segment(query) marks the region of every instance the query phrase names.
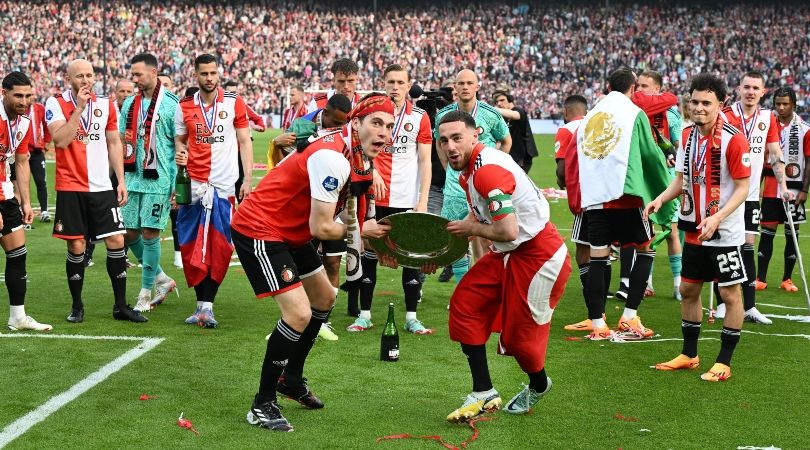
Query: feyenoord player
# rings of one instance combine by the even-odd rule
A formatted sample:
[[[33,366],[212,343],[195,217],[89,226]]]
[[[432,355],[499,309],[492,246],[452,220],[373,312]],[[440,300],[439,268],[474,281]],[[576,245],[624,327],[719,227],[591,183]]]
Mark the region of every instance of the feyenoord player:
[[[120,114],[120,109],[126,99],[134,94],[134,84],[130,80],[122,79],[115,83],[115,101],[116,113]]]
[[[203,53],[194,60],[195,72],[200,90],[193,95],[182,99],[174,117],[175,131],[176,163],[187,168],[191,181],[191,205],[181,205],[178,214],[178,233],[180,238],[184,273],[189,286],[194,287],[197,300],[195,312],[184,321],[188,324],[196,324],[213,329],[218,325],[213,312],[213,303],[219,288],[227,272],[233,250],[229,230],[235,197],[235,184],[239,174],[236,153],[240,152],[245,178],[238,195],[243,201],[252,190],[253,151],[245,102],[237,94],[224,91],[219,85],[218,65],[215,56]],[[205,229],[198,233],[201,224]]]
[[[797,236],[799,229],[798,224],[806,222],[805,205],[810,178],[807,161],[810,156],[810,125],[799,117],[795,112],[797,99],[794,91],[787,86],[775,90],[773,97],[774,110],[777,116],[780,133],[780,145],[784,156],[786,184],[795,198],[789,205]],[[773,248],[773,242],[778,224],[785,224],[784,272],[780,288],[788,292],[795,292],[799,290],[791,279],[797,256],[783,202],[781,189],[778,185],[773,168],[767,163],[763,174],[764,180],[761,221],[762,229],[758,250],[758,274],[756,284],[756,290],[763,290],[768,287],[766,279]]]
[[[306,147],[293,153],[264,177],[253,194],[241,204],[233,220],[232,233],[240,259],[257,298],[273,296],[281,311],[281,318],[269,338],[262,368],[259,390],[247,415],[248,423],[277,431],[291,432],[293,427],[281,413],[277,403],[277,392],[294,399],[309,409],[323,408],[323,404],[309,389],[302,375],[304,363],[319,330],[334,305],[336,291],[324,273],[320,258],[311,243],[311,239],[330,240],[343,239],[347,234],[347,226],[334,220],[336,213],[342,211],[349,195],[361,195],[355,190],[355,175],[370,175],[370,165],[364,161],[377,157],[388,144],[394,124],[394,104],[387,96],[372,94],[359,102],[350,117],[350,123],[344,128],[322,132]],[[383,237],[389,228],[369,220],[361,230],[361,237]],[[344,217],[352,227],[364,222],[359,210],[356,217]]]
[[[477,123],[470,114],[459,110],[448,112],[439,123],[440,145],[447,154],[450,167],[460,172],[459,182],[467,195],[470,212],[466,218],[448,223],[447,230],[454,235],[464,237],[479,236],[492,242],[493,250],[479,259],[457,286],[450,300],[449,329],[451,339],[460,343],[469,365],[473,383],[473,392],[468,395],[463,405],[448,415],[449,422],[464,422],[486,411],[499,409],[502,401],[490,378],[485,345],[492,331],[499,332],[498,353],[514,356],[523,371],[528,375],[529,383],[506,404],[506,412],[514,414],[524,414],[551,389],[551,379],[546,375],[545,356],[553,311],[562,295],[571,270],[567,248],[551,221],[548,203],[522,169],[508,154],[479,143],[476,137]]]
[[[382,178],[386,188],[382,197],[375,197],[375,217],[379,220],[393,214],[409,211],[426,212],[431,174],[431,148],[432,140],[430,122],[426,112],[406,99],[411,82],[408,71],[398,63],[385,68],[383,75],[385,92],[395,103],[395,125],[392,134],[392,144],[375,159],[375,170]],[[371,316],[371,306],[377,279],[377,255],[373,250],[367,249],[362,256],[363,278],[360,284],[349,292],[349,297],[360,298],[360,315],[346,330],[353,332],[366,331],[372,327]],[[405,330],[415,334],[431,334],[432,330],[425,327],[417,318],[416,312],[421,295],[422,284],[419,269],[403,268],[401,277],[406,307]]]
[[[676,176],[667,189],[645,207],[645,216],[659,210],[664,203],[681,195],[679,227],[685,231],[681,293],[683,348],[681,354],[669,361],[655,366],[659,370],[696,369],[699,365],[697,346],[703,314],[700,295],[704,282],[716,281],[726,305],[726,312],[723,323],[720,352],[713,367],[700,377],[706,381],[724,381],[731,376],[730,364],[733,352],[740,338],[743,316],[740,285],[746,282],[746,273],[740,247],[745,241],[744,202],[749,192],[748,184],[752,166],[748,143],[742,133],[726,122],[719,110],[726,96],[726,83],[716,76],[704,73],[693,77],[690,86],[690,114],[694,124],[683,131],[676,159]]]
[[[745,241],[742,250],[747,281],[742,287],[745,315],[745,320],[762,324],[772,324],[771,320],[760,313],[756,308],[755,297],[756,290],[754,246],[755,238],[759,234],[760,212],[760,192],[761,178],[766,152],[771,158],[782,159],[782,153],[779,143],[779,129],[775,115],[770,110],[759,107],[760,101],[765,93],[764,78],[760,72],[751,71],[744,75],[738,88],[739,101],[723,109],[722,113],[726,121],[743,133],[749,143],[751,163],[751,176],[748,194],[745,205]],[[778,171],[783,180],[780,184],[783,193],[789,192],[784,182],[784,166],[780,164],[773,168],[774,172]],[[718,304],[716,318],[723,318],[726,311],[724,304]]]
[[[24,115],[34,96],[32,84],[26,75],[20,72],[11,72],[2,79],[2,107],[0,107],[0,157],[3,162],[0,166],[0,243],[6,255],[5,282],[9,297],[10,313],[7,325],[10,330],[25,330],[48,331],[54,328],[48,324],[42,324],[26,314],[24,305],[27,288],[26,259],[27,252],[24,225],[32,223],[33,213],[30,203],[29,180],[29,153],[32,143],[34,122]],[[19,195],[21,203],[14,197],[14,187],[9,177],[11,164],[16,164],[16,175],[19,182]]]
[[[48,208],[48,194],[46,172],[45,154],[51,141],[50,131],[45,120],[45,109],[44,105],[36,102],[36,98],[33,94],[30,99],[30,106],[26,114],[31,121],[32,133],[32,138],[30,149],[29,167],[37,189],[37,197],[40,204],[40,215],[39,220],[42,222],[50,222],[51,218]]]
[[[281,130],[289,130],[292,124],[295,120],[308,114],[307,106],[304,101],[305,97],[304,86],[296,85],[290,89],[290,106],[283,112]],[[285,148],[289,148],[295,143],[296,135],[290,131],[286,131],[273,138],[269,146],[267,159],[268,163],[268,170],[275,166],[278,162],[286,156]],[[311,110],[309,113],[315,112]]]
[[[124,244],[124,225],[121,218],[120,207],[127,203],[127,191],[125,182],[121,181],[114,191],[110,178],[110,167],[118,180],[124,180],[123,167],[123,153],[117,126],[117,116],[113,99],[94,94],[91,90],[95,80],[93,67],[87,60],[77,59],[68,64],[66,81],[69,87],[58,96],[47,99],[45,116],[54,142],[56,155],[56,186],[57,196],[53,235],[66,241],[68,250],[66,266],[66,273],[72,299],[72,309],[67,321],[74,323],[82,322],[84,318],[82,295],[85,267],[84,261],[87,235],[92,240],[104,240],[107,250],[106,268],[111,281],[115,300],[112,316],[117,320],[144,322],[148,320],[126,304],[127,259]]]
[[[129,195],[128,203],[121,209],[127,231],[126,244],[142,265],[141,288],[137,298],[136,311],[146,312],[163,302],[167,295],[176,288],[176,282],[165,273],[160,265],[161,248],[160,233],[167,225],[171,209],[170,198],[174,189],[174,181],[177,171],[175,162],[174,119],[179,99],[159,82],[157,75],[157,59],[153,54],[141,53],[131,59],[130,73],[138,88],[138,94],[127,98],[121,108],[118,126],[125,146],[124,169]],[[153,287],[156,294],[152,298]]]
[[[342,58],[334,61],[330,69],[333,75],[332,88],[325,93],[316,93],[311,100],[307,107],[307,113],[320,109],[325,108],[327,100],[336,93],[340,93],[351,99],[353,108],[361,98],[360,94],[356,92],[359,68],[355,62],[346,58]]]
[[[290,90],[290,107],[285,110],[282,117],[282,129],[286,130],[291,126],[294,120],[307,114],[307,108],[304,101],[305,99],[305,94],[303,86],[299,85],[295,85]]]

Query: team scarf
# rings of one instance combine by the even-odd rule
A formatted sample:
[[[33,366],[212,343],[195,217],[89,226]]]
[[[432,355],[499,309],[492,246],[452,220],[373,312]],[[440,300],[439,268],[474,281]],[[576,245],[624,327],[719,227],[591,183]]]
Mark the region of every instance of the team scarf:
[[[143,136],[144,142],[143,178],[150,179],[155,179],[159,177],[157,169],[158,160],[157,143],[155,136],[156,127],[153,126],[155,111],[158,110],[165,93],[158,78],[148,108],[144,111],[142,107],[143,93],[136,95],[128,112],[126,121],[125,142],[126,149],[125,153],[124,168],[126,172],[136,172],[137,139]]]
[[[785,147],[784,145],[785,133],[781,133],[780,138],[780,143],[783,150],[783,159],[788,163],[796,164],[802,167],[801,160],[804,158],[799,148],[800,143],[801,119],[799,115],[795,113],[789,125],[789,129],[787,133],[787,151],[784,151]],[[803,186],[803,181],[804,170],[800,170],[797,177],[793,179],[787,178],[786,183],[788,189],[795,190],[801,190]],[[773,172],[772,167],[769,171]],[[779,189],[781,190],[781,185]]]
[[[681,208],[678,227],[683,231],[696,232],[699,223],[717,212],[720,208],[721,174],[721,153],[723,119],[719,115],[713,129],[707,140],[705,148],[701,150],[699,141],[697,125],[693,127],[684,147],[684,174],[683,178]],[[694,185],[705,184],[705,211],[697,212],[697,208],[700,203],[694,197],[699,194],[699,190],[695,190]],[[719,230],[714,233],[713,239],[720,239]]]

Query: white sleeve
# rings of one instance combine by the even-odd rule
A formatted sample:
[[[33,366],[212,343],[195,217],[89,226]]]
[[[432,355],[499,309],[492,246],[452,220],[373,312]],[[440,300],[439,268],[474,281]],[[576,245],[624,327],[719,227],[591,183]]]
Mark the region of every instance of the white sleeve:
[[[67,121],[59,104],[59,103],[55,97],[49,97],[46,102],[45,109],[45,116],[46,124],[49,125],[54,122],[59,121]]]
[[[346,183],[350,175],[350,166],[348,161],[342,154],[335,151],[325,149],[314,152],[307,160],[307,169],[309,176],[311,194],[312,198],[329,203],[337,203],[340,191]]]
[[[178,105],[175,111],[174,119],[175,135],[178,136],[184,136],[188,134],[188,132],[184,120],[182,108]]]
[[[678,143],[678,149],[676,155],[676,159],[675,168],[676,172],[685,173],[685,168],[684,164],[685,156],[684,144],[681,138]]]
[[[307,106],[307,114],[308,114],[318,109],[317,103],[313,97]]]

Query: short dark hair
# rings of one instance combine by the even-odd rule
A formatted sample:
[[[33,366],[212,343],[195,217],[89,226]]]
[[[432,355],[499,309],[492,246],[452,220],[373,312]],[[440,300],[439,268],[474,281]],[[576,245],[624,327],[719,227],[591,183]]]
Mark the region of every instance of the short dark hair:
[[[24,73],[17,71],[13,71],[8,74],[3,78],[2,83],[2,88],[6,90],[12,90],[16,86],[33,86],[30,80]]]
[[[443,124],[455,122],[463,122],[467,128],[476,129],[476,123],[474,118],[468,113],[464,111],[460,110],[453,110],[446,113],[439,122],[439,126]]]
[[[327,102],[325,109],[336,110],[343,112],[348,114],[352,109],[352,104],[350,99],[346,95],[335,93],[337,94],[332,95]]]
[[[305,89],[303,85],[299,84],[296,84],[291,87],[291,88],[297,90],[301,92],[305,92]]]
[[[383,74],[383,78],[385,78],[389,72],[405,72],[407,77],[409,81],[410,79],[410,75],[409,73],[402,65],[398,64],[391,64],[385,68]]]
[[[588,105],[587,99],[583,96],[578,94],[573,94],[565,98],[563,105],[566,109],[567,108],[574,105],[582,105],[586,110]]]
[[[608,78],[608,84],[611,91],[626,93],[636,84],[637,80],[635,73],[628,67],[622,67],[612,72]]]
[[[797,96],[794,90],[786,86],[784,86],[775,90],[773,97],[773,102],[775,103],[777,97],[788,97],[790,102],[795,107],[797,103]]]
[[[189,87],[185,89],[184,95],[185,97],[189,97],[194,95],[199,91],[199,87],[195,86],[191,86],[193,87]]]
[[[194,66],[195,70],[198,70],[200,65],[214,63],[218,65],[216,57],[210,54],[204,53],[206,54],[201,54],[195,58],[194,62]]]
[[[336,74],[339,72],[347,74],[356,74],[359,72],[359,68],[357,64],[353,61],[347,58],[341,58],[334,61],[331,67],[331,73]]]
[[[650,78],[659,86],[663,86],[663,79],[661,75],[661,74],[656,71],[650,70],[646,70],[639,75],[642,76]]]
[[[741,79],[746,77],[758,79],[762,80],[764,85],[765,80],[764,75],[760,72],[755,70],[751,70],[751,71],[746,72]]]
[[[130,61],[131,65],[141,62],[148,66],[156,68],[158,67],[158,61],[156,57],[152,54],[148,53],[139,53],[133,57]]]
[[[727,86],[724,80],[714,75],[705,72],[694,76],[690,83],[689,91],[690,97],[694,91],[706,91],[713,92],[721,103],[725,101],[727,94]]]
[[[494,100],[498,97],[502,96],[506,98],[506,100],[510,103],[514,103],[514,97],[509,93],[503,90],[495,90],[492,95],[492,99]]]
[[[238,87],[238,83],[234,80],[229,80],[225,82],[222,87],[224,88],[233,87]]]

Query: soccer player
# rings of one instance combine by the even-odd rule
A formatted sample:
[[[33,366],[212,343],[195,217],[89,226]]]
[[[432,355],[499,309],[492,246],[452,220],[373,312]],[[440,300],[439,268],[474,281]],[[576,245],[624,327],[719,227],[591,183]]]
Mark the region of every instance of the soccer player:
[[[157,57],[148,53],[140,53],[130,60],[130,71],[133,81],[138,86],[138,94],[127,98],[121,107],[118,126],[125,149],[124,169],[129,195],[128,203],[122,208],[123,220],[127,230],[126,244],[142,265],[141,287],[134,310],[146,312],[161,304],[169,293],[176,289],[176,282],[165,273],[160,265],[161,250],[160,235],[168,223],[171,208],[170,199],[174,190],[174,184],[177,168],[175,162],[174,119],[179,99],[161,84],[157,76]],[[152,289],[156,292],[152,298]]]
[[[32,144],[33,128],[40,125],[24,114],[33,101],[34,95],[32,83],[22,72],[11,72],[2,79],[2,106],[0,110],[0,154],[4,163],[0,167],[0,244],[6,256],[5,282],[9,297],[10,313],[7,325],[10,330],[24,330],[47,331],[52,329],[52,325],[39,323],[25,312],[25,299],[27,288],[26,259],[27,253],[24,225],[32,223],[33,213],[30,203],[29,180],[29,150]],[[16,165],[16,173],[19,184],[19,203],[14,194],[14,187],[9,178],[9,169],[13,160]]]
[[[200,90],[192,96],[181,99],[174,119],[175,129],[176,163],[187,168],[191,181],[192,200],[190,205],[181,205],[178,214],[178,232],[180,240],[184,274],[188,284],[195,289],[197,304],[195,311],[185,322],[211,328],[218,326],[213,311],[213,304],[220,285],[226,275],[233,251],[229,228],[236,193],[234,187],[239,174],[236,153],[240,152],[245,178],[238,195],[243,201],[252,190],[252,176],[253,152],[245,103],[237,94],[224,91],[219,85],[218,60],[211,54],[202,54],[195,58],[194,68]]]
[[[266,128],[265,126],[264,119],[249,106],[250,105],[245,104],[249,124],[253,126],[257,132],[264,132]],[[244,179],[244,174],[243,165],[241,159],[241,152],[237,152],[237,167],[239,171],[237,180],[235,186],[235,192],[239,192]],[[230,80],[225,82],[222,86],[225,92],[237,93],[238,84],[235,80]],[[253,142],[252,129],[250,127],[249,129],[250,138]]]
[[[59,95],[47,99],[45,116],[54,143],[56,155],[56,188],[57,196],[53,236],[67,241],[66,275],[72,299],[72,308],[67,320],[73,323],[83,322],[84,316],[82,295],[85,267],[84,260],[87,235],[92,240],[104,240],[107,251],[106,269],[112,285],[115,302],[113,313],[114,319],[146,323],[146,318],[126,304],[127,261],[123,236],[125,231],[119,208],[127,203],[127,190],[123,170],[123,153],[116,123],[117,119],[114,101],[108,97],[94,94],[91,89],[95,81],[93,66],[87,60],[79,59],[70,62],[67,68],[66,83],[69,87]],[[110,167],[120,182],[114,191],[110,178]]]
[[[773,99],[774,109],[778,119],[781,149],[786,161],[785,172],[787,188],[791,190],[795,200],[790,202],[790,210],[797,235],[799,230],[799,224],[806,222],[805,204],[810,183],[810,165],[807,160],[810,156],[810,125],[799,117],[795,112],[797,99],[795,91],[788,87],[781,87],[774,92]],[[764,181],[761,218],[762,230],[758,250],[758,273],[756,283],[757,291],[767,288],[767,272],[773,249],[773,242],[778,224],[785,224],[784,272],[780,288],[788,292],[795,292],[799,290],[791,280],[797,257],[795,248],[783,203],[781,189],[778,185],[773,168],[767,163],[763,175]]]
[[[496,108],[482,101],[477,100],[477,94],[480,88],[480,84],[477,75],[472,70],[466,69],[459,72],[456,77],[454,92],[456,96],[456,101],[437,112],[435,122],[439,124],[443,116],[451,111],[460,110],[469,113],[476,120],[478,141],[486,146],[494,148],[498,147],[502,152],[509,153],[512,142],[507,124]],[[469,212],[465,194],[458,182],[459,173],[451,166],[446,169],[446,175],[443,196],[442,216],[450,220],[463,220]],[[453,274],[455,279],[458,283],[469,268],[469,262],[466,256],[453,264]],[[434,131],[434,139],[439,140],[438,127]]]
[[[166,91],[174,94],[173,90],[174,84],[171,78],[168,74],[161,74],[156,77],[160,81],[161,85]]]
[[[375,159],[375,169],[382,178],[386,187],[384,197],[375,197],[376,220],[380,220],[390,215],[407,211],[426,212],[431,173],[431,150],[432,138],[429,117],[423,109],[417,107],[406,98],[411,82],[409,72],[400,64],[391,64],[384,70],[383,77],[386,94],[395,102],[395,126],[391,136],[392,144]],[[373,250],[367,248],[362,257],[363,279],[349,290],[349,305],[355,304],[358,294],[360,302],[360,314],[354,322],[346,328],[351,332],[366,331],[373,326],[371,319],[371,307],[377,279],[377,255]],[[421,297],[422,283],[418,269],[403,268],[401,281],[406,305],[405,330],[414,334],[432,334],[432,330],[425,327],[417,317],[417,307]]]
[[[45,118],[45,106],[36,102],[36,98],[33,94],[30,98],[30,103],[27,112],[27,116],[31,120],[32,138],[30,145],[30,157],[28,162],[31,175],[34,180],[37,191],[37,197],[40,204],[40,213],[39,220],[42,222],[50,222],[51,218],[48,208],[48,192],[47,187],[45,154],[51,141],[50,133]]]
[[[360,94],[356,92],[359,68],[355,62],[346,58],[342,58],[334,61],[330,69],[333,75],[332,89],[324,93],[315,93],[307,107],[307,112],[310,113],[315,110],[324,108],[329,98],[336,93],[340,93],[351,99],[353,108],[361,98]]]
[[[760,72],[752,71],[744,75],[737,90],[740,100],[722,110],[724,120],[742,132],[748,141],[750,149],[751,175],[748,194],[745,205],[745,241],[742,250],[747,281],[742,287],[745,315],[745,320],[761,324],[772,324],[772,320],[764,316],[756,307],[755,299],[756,289],[756,273],[754,251],[755,237],[759,234],[760,214],[760,187],[766,152],[772,157],[782,160],[782,153],[779,142],[779,128],[776,117],[770,110],[761,108],[759,104],[765,93],[764,78]],[[725,316],[726,308],[721,297],[714,317],[721,319]],[[789,192],[784,182],[784,165],[778,165],[773,172],[781,171],[782,181],[780,185],[782,192]]]
[[[552,314],[562,295],[571,270],[567,248],[551,221],[548,203],[522,169],[506,154],[477,141],[477,123],[471,115],[461,110],[446,112],[438,126],[439,144],[447,154],[449,166],[460,173],[459,181],[469,200],[470,213],[463,219],[449,222],[447,229],[451,234],[467,238],[475,235],[492,241],[493,250],[479,259],[457,286],[450,300],[449,331],[452,340],[460,343],[469,365],[474,389],[461,406],[446,417],[451,422],[467,421],[483,412],[499,409],[502,401],[490,378],[485,345],[492,331],[499,332],[498,353],[514,356],[523,371],[528,375],[529,383],[506,404],[506,412],[514,414],[525,414],[542,397],[549,392],[552,383],[545,370],[545,359]]]
[[[120,111],[123,104],[126,99],[134,94],[134,84],[132,81],[125,79],[121,79],[116,83],[115,88],[115,105],[116,111],[120,116]]]
[[[321,326],[334,304],[336,291],[323,272],[320,259],[311,243],[311,239],[336,240],[347,236],[347,226],[334,220],[336,213],[340,212],[353,195],[363,195],[370,182],[370,168],[365,159],[373,159],[386,148],[394,123],[394,104],[387,96],[373,94],[358,103],[346,127],[321,133],[310,145],[293,153],[264,177],[253,194],[241,204],[233,220],[232,233],[238,254],[256,296],[260,298],[273,296],[281,311],[281,317],[269,338],[262,368],[259,390],[247,415],[248,423],[277,431],[291,432],[293,427],[280,411],[277,402],[277,392],[294,399],[308,408],[323,408],[323,404],[310,390],[302,375],[304,363]],[[362,237],[383,237],[389,228],[370,221],[361,228]],[[354,227],[364,223],[364,210],[357,207],[357,213],[345,221]]]
[[[283,111],[281,129],[286,131],[277,136],[269,143],[267,160],[268,162],[268,171],[273,168],[277,163],[287,155],[285,148],[290,148],[295,142],[296,136],[292,133],[289,130],[295,120],[308,115],[307,106],[305,103],[305,94],[303,86],[299,85],[295,85],[290,90],[290,106]],[[318,108],[310,113],[310,114],[316,111],[325,109],[323,108]]]
[[[305,99],[305,93],[302,85],[295,85],[290,90],[290,107],[284,110],[282,118],[282,129],[288,129],[292,125],[293,121],[307,114],[307,108],[304,101]]]
[[[618,323],[618,331],[631,338],[644,339],[651,338],[654,332],[643,325],[637,311],[641,303],[655,254],[650,248],[653,232],[649,221],[641,217],[645,201],[649,201],[665,189],[669,181],[664,157],[653,137],[648,118],[631,100],[636,88],[636,76],[629,68],[621,68],[611,73],[607,81],[611,90],[585,117],[577,130],[577,146],[581,201],[587,223],[587,233],[590,244],[590,261],[586,292],[588,307],[588,317],[592,322],[593,331],[587,337],[592,340],[610,339],[614,334],[603,318],[606,296],[605,273],[608,261],[611,243],[618,241],[623,246],[636,247],[637,259],[630,274],[628,299],[623,313]]]
[[[697,346],[703,314],[700,293],[704,282],[716,281],[727,308],[721,335],[721,348],[715,363],[709,371],[701,375],[702,380],[714,382],[727,380],[731,375],[730,365],[733,352],[739,340],[743,319],[740,285],[746,281],[745,263],[739,247],[745,242],[744,202],[748,194],[752,165],[748,142],[743,134],[728,123],[719,111],[726,97],[726,83],[717,77],[706,73],[694,76],[690,84],[690,112],[694,125],[683,130],[676,161],[676,175],[667,189],[646,206],[644,216],[658,211],[664,203],[681,195],[679,218],[679,227],[685,231],[681,293],[683,298],[681,302],[683,346],[681,354],[669,361],[655,366],[659,370],[696,369],[699,365]]]

